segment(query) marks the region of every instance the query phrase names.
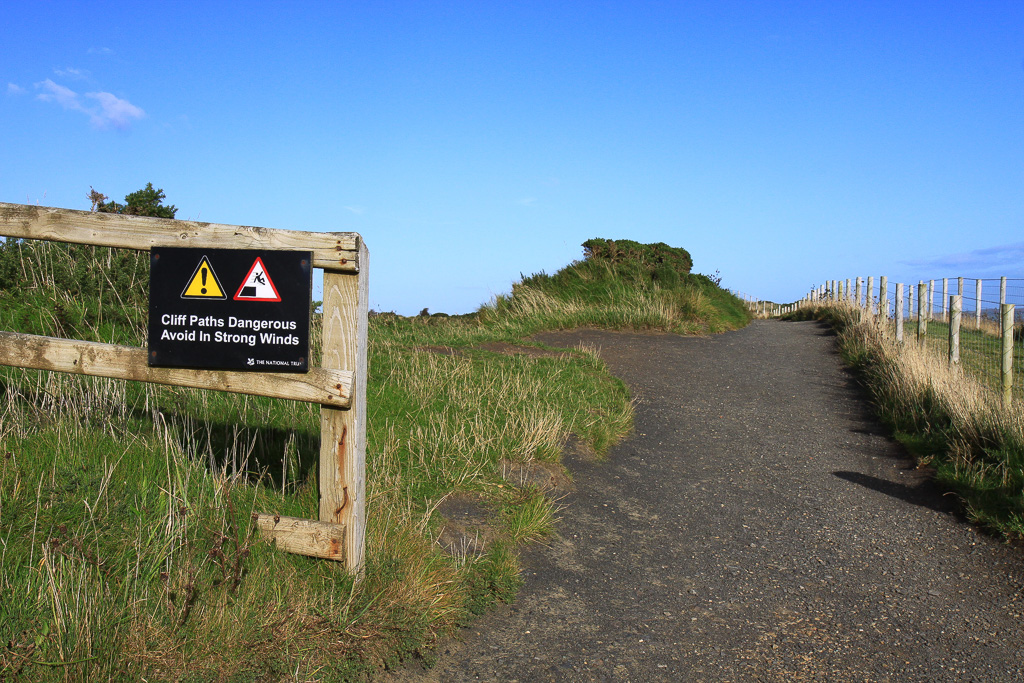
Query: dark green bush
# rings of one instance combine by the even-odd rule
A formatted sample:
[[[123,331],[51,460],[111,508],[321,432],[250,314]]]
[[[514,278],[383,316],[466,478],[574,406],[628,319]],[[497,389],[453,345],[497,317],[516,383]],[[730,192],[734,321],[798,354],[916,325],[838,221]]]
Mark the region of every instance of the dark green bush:
[[[600,238],[594,238],[583,243],[585,260],[604,261],[614,264],[632,262],[640,264],[652,270],[660,266],[666,266],[681,274],[691,273],[692,261],[690,254],[684,249],[670,246],[664,243],[643,244],[630,240],[612,240]]]

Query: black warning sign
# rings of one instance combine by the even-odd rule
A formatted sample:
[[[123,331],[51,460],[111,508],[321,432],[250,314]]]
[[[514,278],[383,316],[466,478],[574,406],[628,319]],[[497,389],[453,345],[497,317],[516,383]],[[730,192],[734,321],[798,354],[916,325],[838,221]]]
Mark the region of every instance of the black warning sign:
[[[265,372],[308,372],[312,252],[154,247],[151,251],[148,357],[150,366],[242,370]]]

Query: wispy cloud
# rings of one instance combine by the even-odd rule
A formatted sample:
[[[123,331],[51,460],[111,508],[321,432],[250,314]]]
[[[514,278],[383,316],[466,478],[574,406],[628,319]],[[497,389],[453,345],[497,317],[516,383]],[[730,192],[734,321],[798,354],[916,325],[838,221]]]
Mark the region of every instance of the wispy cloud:
[[[59,77],[80,80],[88,80],[91,76],[91,71],[69,67],[64,69],[55,68],[53,71]]]
[[[145,112],[140,108],[107,92],[99,92],[95,93],[86,93],[86,97],[96,100],[99,106],[99,114],[92,114],[94,123],[102,127],[109,125],[122,129],[127,128],[133,120],[140,119],[145,116]]]
[[[113,54],[113,50],[107,47],[90,47],[87,51],[88,54],[99,55],[103,55],[105,56]]]
[[[26,89],[16,84],[8,82],[6,90],[8,94],[13,95],[21,95],[27,93]]]
[[[1024,242],[1010,244],[945,255],[930,259],[908,260],[900,263],[919,268],[956,271],[965,275],[974,274],[985,274],[995,270],[1006,271],[999,274],[1009,274],[1008,270],[1019,271],[1024,270]]]
[[[89,116],[91,124],[98,129],[127,129],[132,122],[145,116],[144,110],[108,92],[95,92],[85,93],[84,97],[66,87],[47,79],[34,85],[42,91],[36,98],[42,101],[55,103],[67,110],[80,112]]]
[[[55,102],[66,109],[84,111],[77,93],[48,79],[35,84],[36,88],[44,90],[44,92],[37,95],[37,99],[47,102]]]
[[[344,208],[352,213],[357,215],[361,215],[365,213],[366,208],[361,206],[344,206]]]
[[[534,206],[538,201],[536,197],[527,197],[519,200],[517,203],[524,206]]]

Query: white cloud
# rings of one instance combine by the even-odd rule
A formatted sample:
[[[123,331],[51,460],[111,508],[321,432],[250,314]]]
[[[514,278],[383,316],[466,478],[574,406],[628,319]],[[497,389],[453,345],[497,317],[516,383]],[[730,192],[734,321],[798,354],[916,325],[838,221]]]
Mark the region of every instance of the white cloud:
[[[359,206],[344,206],[345,209],[357,215],[362,215],[366,211],[365,207]]]
[[[107,92],[98,92],[96,93],[87,93],[86,97],[96,100],[99,105],[99,112],[91,114],[93,124],[102,128],[112,125],[117,128],[124,129],[128,127],[133,120],[140,119],[145,116],[145,112],[140,108]]]
[[[518,201],[518,204],[525,206],[534,206],[538,201],[536,197],[526,197]]]
[[[48,79],[34,85],[38,88],[46,91],[36,96],[38,100],[48,102],[56,102],[66,109],[77,110],[84,111],[79,100],[77,93]]]
[[[65,69],[54,69],[54,73],[60,77],[82,80],[88,80],[92,74],[87,70],[85,70],[69,67]]]
[[[104,55],[104,56],[113,54],[113,50],[107,47],[90,47],[87,52],[89,54]]]
[[[27,93],[26,89],[16,84],[8,82],[7,87],[7,93],[11,95],[19,95]]]
[[[40,101],[57,103],[66,110],[79,111],[89,116],[91,124],[98,129],[118,128],[127,129],[132,122],[145,116],[144,110],[108,92],[93,92],[85,94],[86,101],[77,93],[66,87],[47,79],[35,84],[36,88],[45,91],[36,96]]]

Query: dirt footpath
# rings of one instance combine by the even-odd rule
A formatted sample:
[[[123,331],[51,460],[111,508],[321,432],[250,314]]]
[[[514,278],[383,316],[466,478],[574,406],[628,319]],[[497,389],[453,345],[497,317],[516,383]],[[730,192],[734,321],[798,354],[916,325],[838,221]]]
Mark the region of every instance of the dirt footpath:
[[[951,498],[941,496],[867,413],[865,400],[838,360],[829,330],[815,323],[756,322],[744,330],[705,338],[584,331],[541,335],[545,343],[569,347],[581,340],[600,348],[612,371],[628,383],[637,397],[636,432],[613,450],[607,463],[569,459],[576,489],[564,499],[559,539],[527,553],[525,583],[516,604],[487,615],[443,650],[437,667],[425,673],[402,672],[403,679],[446,681],[1024,681],[1023,563],[1021,553],[980,534],[953,513]]]

